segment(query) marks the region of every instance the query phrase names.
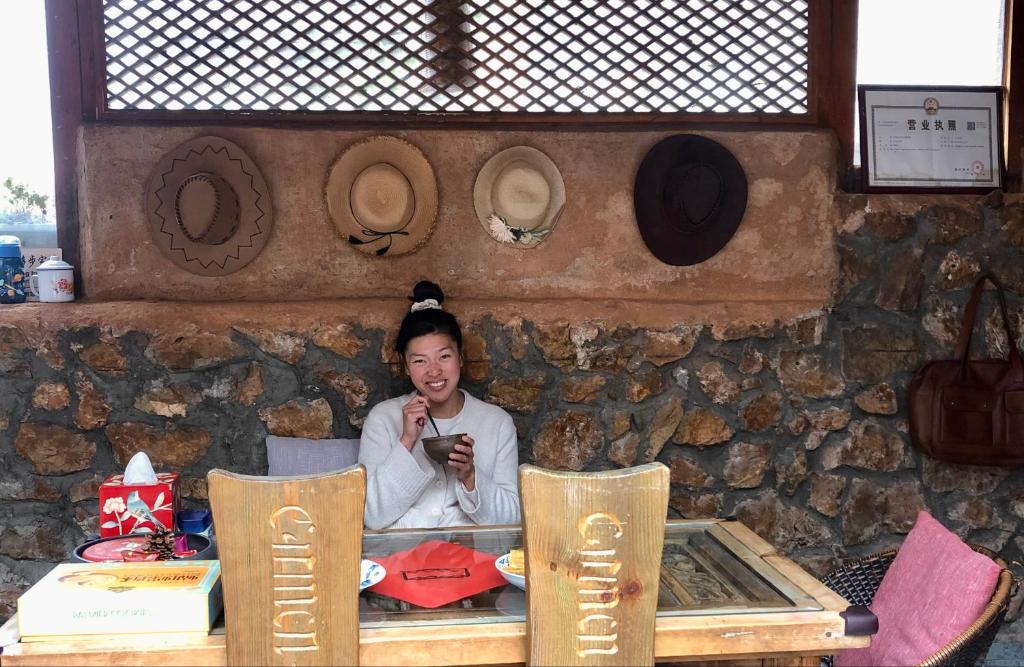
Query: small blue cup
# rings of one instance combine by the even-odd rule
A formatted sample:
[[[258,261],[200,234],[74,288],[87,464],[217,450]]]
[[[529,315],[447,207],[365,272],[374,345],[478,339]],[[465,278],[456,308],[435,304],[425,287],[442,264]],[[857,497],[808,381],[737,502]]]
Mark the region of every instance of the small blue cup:
[[[20,239],[15,236],[0,236],[0,303],[6,304],[15,303],[23,303],[26,299],[26,280]]]

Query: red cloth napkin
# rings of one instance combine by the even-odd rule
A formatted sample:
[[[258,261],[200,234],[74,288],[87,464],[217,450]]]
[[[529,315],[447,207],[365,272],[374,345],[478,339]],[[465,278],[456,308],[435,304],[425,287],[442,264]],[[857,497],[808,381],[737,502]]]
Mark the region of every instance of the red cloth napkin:
[[[495,587],[503,586],[507,583],[495,567],[496,555],[481,552],[456,544],[435,540],[431,540],[420,544],[412,549],[381,558],[371,558],[385,567],[386,575],[383,580],[369,589],[375,593],[399,599],[421,607],[435,608]]]

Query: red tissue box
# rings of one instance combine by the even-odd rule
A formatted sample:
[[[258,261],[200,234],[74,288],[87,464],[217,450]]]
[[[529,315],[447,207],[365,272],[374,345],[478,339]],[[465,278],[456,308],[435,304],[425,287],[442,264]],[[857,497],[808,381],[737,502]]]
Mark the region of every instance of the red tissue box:
[[[122,474],[109,476],[99,487],[100,531],[101,537],[115,536],[135,532],[151,532],[156,528],[150,518],[154,517],[166,528],[174,530],[174,519],[178,511],[179,493],[179,473],[157,473],[157,483],[149,485],[124,484]]]

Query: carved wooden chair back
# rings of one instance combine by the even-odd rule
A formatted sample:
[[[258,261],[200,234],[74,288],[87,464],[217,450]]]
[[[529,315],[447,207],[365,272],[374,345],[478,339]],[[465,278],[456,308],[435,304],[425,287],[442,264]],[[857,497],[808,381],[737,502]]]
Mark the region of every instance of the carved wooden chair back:
[[[208,473],[208,486],[222,568],[228,665],[357,665],[359,661],[359,624],[358,603],[363,517],[366,488],[366,469],[360,465],[332,473],[281,478],[246,476],[215,469]]]
[[[669,490],[669,469],[659,462],[628,469],[591,473],[557,472],[522,464],[519,473],[526,566],[528,657],[530,665],[653,665],[655,619]]]

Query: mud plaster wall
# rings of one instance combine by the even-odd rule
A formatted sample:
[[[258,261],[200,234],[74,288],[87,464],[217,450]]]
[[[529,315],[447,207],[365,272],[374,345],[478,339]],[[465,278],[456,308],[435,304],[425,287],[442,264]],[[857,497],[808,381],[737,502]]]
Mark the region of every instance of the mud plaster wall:
[[[336,230],[327,212],[322,190],[332,161],[352,142],[373,133],[224,128],[91,127],[83,130],[81,188],[83,270],[89,296],[96,299],[239,300],[275,300],[403,296],[417,279],[432,277],[454,296],[466,299],[530,301],[556,299],[570,302],[608,300],[687,305],[694,314],[731,306],[731,316],[743,316],[745,306],[776,303],[780,312],[823,305],[837,269],[832,242],[836,218],[832,193],[834,142],[829,132],[754,132],[706,133],[732,150],[747,172],[750,194],[743,225],[722,253],[696,267],[671,267],[653,258],[642,241],[633,214],[633,177],[644,155],[667,132],[545,133],[420,131],[397,134],[421,148],[436,170],[440,199],[438,220],[431,239],[415,254],[389,258],[372,257],[350,248]],[[145,178],[162,155],[183,141],[211,132],[240,144],[260,167],[271,191],[275,220],[273,234],[262,254],[240,272],[218,279],[193,276],[164,260],[152,243],[143,210]],[[555,230],[537,249],[525,250],[501,245],[487,235],[472,210],[474,176],[489,157],[503,148],[521,144],[531,145],[547,153],[561,169],[567,192],[567,205]]]

